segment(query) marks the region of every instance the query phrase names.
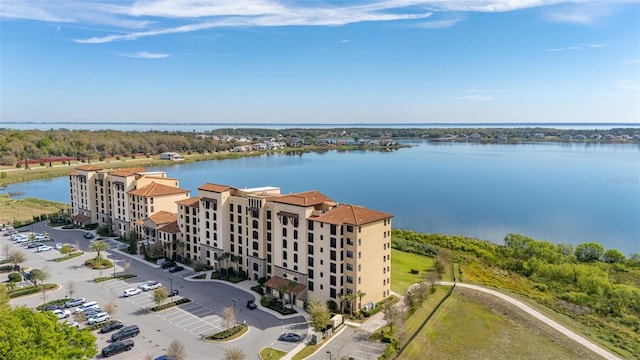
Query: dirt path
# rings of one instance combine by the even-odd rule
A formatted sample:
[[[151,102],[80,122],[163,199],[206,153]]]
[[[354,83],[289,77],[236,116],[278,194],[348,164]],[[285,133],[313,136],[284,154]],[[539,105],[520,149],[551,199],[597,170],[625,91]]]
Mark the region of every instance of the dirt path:
[[[607,350],[594,343],[560,324],[536,310],[526,304],[500,292],[479,286],[461,283],[456,283],[456,287],[466,288],[492,295],[501,299],[519,308],[523,311],[556,330],[578,343],[584,346],[590,350],[606,359],[617,360],[623,360]],[[453,286],[453,282],[439,282],[438,284],[442,285]]]

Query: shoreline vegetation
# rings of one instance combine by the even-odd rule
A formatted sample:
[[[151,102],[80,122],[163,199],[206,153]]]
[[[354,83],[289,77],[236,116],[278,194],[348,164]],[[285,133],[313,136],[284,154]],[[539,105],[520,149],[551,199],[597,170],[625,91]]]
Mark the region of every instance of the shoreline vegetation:
[[[22,130],[0,129],[0,188],[12,183],[66,176],[76,166],[89,164],[107,168],[148,167],[189,162],[230,159],[274,153],[297,155],[307,152],[348,151],[395,151],[408,146],[405,141],[420,140],[434,142],[462,142],[484,144],[510,144],[552,142],[594,144],[605,143],[640,144],[640,128],[617,128],[606,130],[574,130],[534,127],[522,128],[359,128],[307,129],[219,129],[207,132],[129,131],[99,130]],[[176,152],[182,155],[183,161],[162,160],[159,155],[164,152]]]

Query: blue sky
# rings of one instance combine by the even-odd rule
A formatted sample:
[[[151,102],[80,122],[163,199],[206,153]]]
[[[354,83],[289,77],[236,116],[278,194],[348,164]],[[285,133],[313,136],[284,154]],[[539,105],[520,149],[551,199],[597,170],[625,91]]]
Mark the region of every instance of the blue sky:
[[[640,1],[482,0],[429,1],[411,0],[362,1],[182,0],[3,0],[0,4],[0,122],[107,122],[314,123],[359,123],[640,122]]]

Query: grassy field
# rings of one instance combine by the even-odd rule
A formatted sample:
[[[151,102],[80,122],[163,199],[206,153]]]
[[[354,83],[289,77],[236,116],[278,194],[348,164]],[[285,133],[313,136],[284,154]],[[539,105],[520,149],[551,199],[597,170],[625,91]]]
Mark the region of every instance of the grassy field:
[[[581,346],[559,335],[552,330],[531,319],[518,309],[484,294],[457,288],[432,319],[398,358],[402,360],[425,359],[543,359],[597,359],[598,357]],[[424,306],[412,318],[424,318],[430,311],[428,306]]]
[[[50,201],[31,198],[13,200],[6,195],[0,195],[0,224],[9,224],[16,220],[24,221],[33,219],[33,216],[44,214],[57,213],[62,209],[69,208],[68,204],[54,202]]]
[[[399,294],[404,295],[409,287],[414,284],[424,281],[425,272],[433,271],[435,259],[416,254],[403,252],[392,248],[391,253],[391,290]],[[419,274],[412,274],[411,269],[419,270]]]

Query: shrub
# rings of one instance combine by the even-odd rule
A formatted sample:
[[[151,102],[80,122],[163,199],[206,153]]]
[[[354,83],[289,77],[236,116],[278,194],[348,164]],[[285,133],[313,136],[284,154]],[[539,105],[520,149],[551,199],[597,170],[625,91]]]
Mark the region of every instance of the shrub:
[[[60,262],[64,261],[80,256],[84,254],[85,253],[81,251],[77,251],[67,254],[66,256],[55,258],[52,260],[55,262]]]
[[[251,286],[251,290],[252,290],[261,295],[265,295],[264,290],[262,285],[259,284],[252,287]]]
[[[9,282],[17,282],[21,281],[22,277],[19,273],[15,272],[8,274],[8,278]]]
[[[115,278],[115,279],[124,280],[131,278],[137,277],[137,275],[133,274],[127,274],[125,275],[117,275]],[[114,277],[113,276],[109,276],[107,277],[101,277],[95,278],[94,277],[93,282],[97,283],[105,281],[114,279]]]
[[[208,340],[222,340],[230,337],[238,333],[244,329],[246,325],[242,324],[240,324],[231,328],[212,335],[211,335],[205,338]]]
[[[419,274],[419,270],[413,269],[410,270],[411,274]]]
[[[150,311],[155,312],[163,310],[171,307],[190,302],[191,300],[187,298],[183,298],[176,301],[161,305],[152,307],[153,308],[149,308]]]
[[[98,264],[98,258],[92,258],[94,259],[89,259],[85,261],[85,265],[94,269],[101,269],[110,268],[113,266],[112,262],[105,258],[101,258]]]
[[[39,305],[35,308],[38,310],[42,310],[45,307],[49,305],[63,306],[66,303],[67,299],[57,299],[48,302],[44,304]]]
[[[9,298],[13,298],[32,294],[36,293],[42,290],[42,286],[44,286],[46,290],[47,289],[52,289],[57,287],[57,285],[53,284],[45,284],[45,285],[34,286],[12,290],[7,292],[9,297]]]

